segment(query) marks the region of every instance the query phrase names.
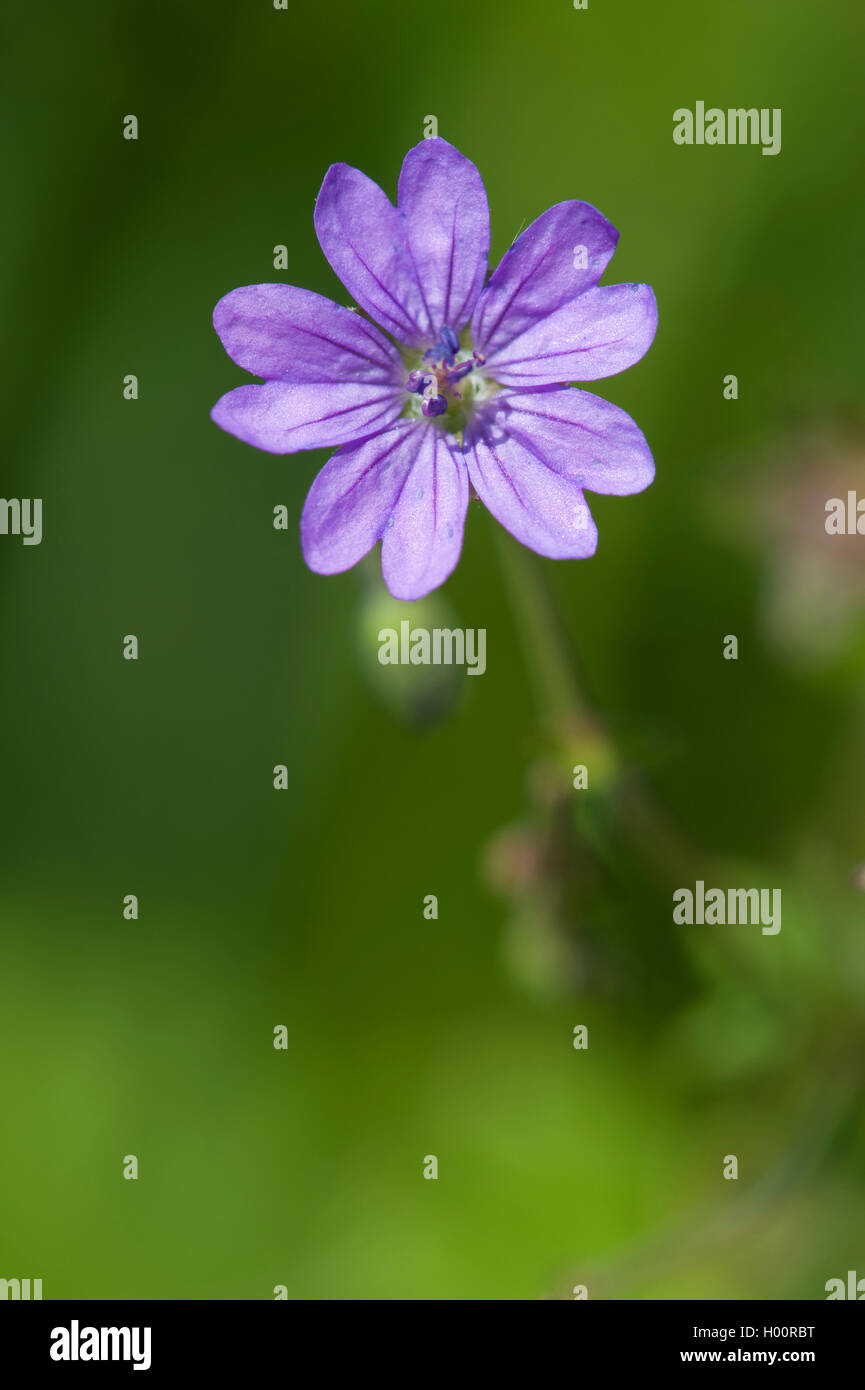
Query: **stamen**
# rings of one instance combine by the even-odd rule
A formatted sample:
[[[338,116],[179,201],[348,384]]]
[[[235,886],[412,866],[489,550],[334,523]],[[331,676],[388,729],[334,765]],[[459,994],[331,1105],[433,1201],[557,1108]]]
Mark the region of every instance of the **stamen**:
[[[449,365],[453,364],[456,353],[459,349],[459,340],[454,331],[449,326],[444,325],[441,330],[438,341],[424,355],[424,359],[435,362],[442,361]]]
[[[458,428],[456,422],[465,419],[466,406],[457,384],[477,370],[485,360],[482,354],[475,353],[456,360],[460,349],[458,335],[446,324],[441,330],[437,342],[423,354],[422,365],[408,372],[405,391],[421,396],[421,414],[428,419],[447,415],[452,428]],[[482,377],[469,387],[469,399],[476,398],[484,389],[485,384]]]
[[[471,373],[475,368],[475,359],[471,358],[450,368],[447,373],[447,378],[449,383],[455,382],[460,380]]]
[[[440,340],[446,347],[452,360],[459,348],[459,340],[456,334],[449,326],[445,325],[441,331]]]

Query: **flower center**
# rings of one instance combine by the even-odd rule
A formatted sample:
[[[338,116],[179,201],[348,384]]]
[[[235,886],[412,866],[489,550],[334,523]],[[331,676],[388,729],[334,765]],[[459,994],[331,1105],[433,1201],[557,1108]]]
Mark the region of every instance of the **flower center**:
[[[405,388],[409,396],[406,413],[434,419],[450,432],[457,433],[463,429],[473,406],[493,393],[499,387],[480,372],[485,360],[482,354],[472,352],[470,348],[462,348],[456,333],[446,324],[442,329],[438,340],[409,372]]]

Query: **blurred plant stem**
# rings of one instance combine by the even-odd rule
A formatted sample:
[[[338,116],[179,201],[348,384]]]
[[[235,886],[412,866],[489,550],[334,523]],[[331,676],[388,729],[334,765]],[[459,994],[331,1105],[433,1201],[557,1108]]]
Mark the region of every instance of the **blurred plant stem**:
[[[580,693],[574,669],[574,663],[566,648],[566,640],[537,557],[511,537],[502,527],[495,527],[495,533],[503,574],[517,624],[529,674],[542,721],[560,735],[581,724],[594,723]]]
[[[663,881],[673,877],[680,881],[692,869],[694,849],[656,802],[635,769],[629,769],[603,720],[596,714],[581,691],[576,672],[576,662],[537,556],[514,540],[502,527],[494,528],[505,582],[535,696],[543,732],[552,738],[557,750],[588,765],[593,791],[616,791],[617,818],[644,851],[644,857]]]
[[[581,791],[572,814],[557,818],[572,800],[567,776],[530,781],[528,816],[520,828],[506,832],[499,859],[507,864],[511,879],[500,870],[498,876],[520,908],[521,931],[539,938],[545,954],[540,964],[530,956],[536,975],[542,965],[572,988],[599,983],[580,963],[582,913],[592,910],[590,856],[598,856],[615,864],[630,845],[665,887],[724,870],[712,854],[700,853],[660,807],[650,789],[619,752],[604,722],[590,709],[579,687],[574,661],[538,559],[503,531],[496,531],[502,566],[544,732],[552,738],[558,762],[566,752],[589,765],[591,793],[607,808],[596,826],[584,812]],[[858,1113],[864,1091],[859,1046],[839,1053],[832,1050],[836,1027],[816,1027],[811,1041],[816,1050],[808,1096],[790,1116],[787,1135],[757,1181],[719,1202],[600,1261],[590,1260],[568,1283],[588,1285],[592,1297],[621,1298],[640,1284],[674,1277],[684,1268],[765,1235],[798,1195],[820,1179],[829,1153]],[[768,1014],[779,1005],[742,942],[724,934],[717,945],[735,980],[751,982]],[[575,892],[568,892],[569,874],[575,876]]]

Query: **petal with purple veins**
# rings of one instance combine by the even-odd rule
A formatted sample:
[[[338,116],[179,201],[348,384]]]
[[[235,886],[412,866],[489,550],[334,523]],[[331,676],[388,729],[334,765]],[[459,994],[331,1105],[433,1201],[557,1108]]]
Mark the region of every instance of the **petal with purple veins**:
[[[542,555],[554,559],[586,558],[594,554],[597,544],[597,530],[580,486],[548,464],[541,447],[509,435],[498,421],[480,416],[466,430],[466,461],[471,482],[483,503],[500,524],[523,544]]]
[[[315,479],[306,500],[301,521],[302,546],[307,565],[317,573],[334,574],[351,568],[382,538],[382,571],[393,596],[404,600],[422,597],[443,582],[459,559],[468,497],[468,482],[464,462],[450,440],[435,426],[401,420],[390,431],[338,452],[324,466]]]
[[[578,201],[569,201],[554,205],[532,223],[515,241],[495,270],[476,307],[472,323],[472,338],[475,349],[490,356],[529,328],[596,284],[615,251],[619,233],[592,205]],[[585,267],[580,263],[585,252]]]
[[[408,152],[403,163],[398,186],[398,207],[405,220],[409,249],[425,301],[433,337],[438,337],[445,325],[458,333],[468,321],[482,288],[486,272],[490,238],[489,208],[484,184],[474,164],[441,137],[426,138]]]
[[[549,388],[523,393],[503,391],[493,398],[495,425],[519,442],[542,455],[547,466],[580,487],[601,494],[630,495],[644,490],[654,479],[654,462],[643,432],[623,409],[586,391],[575,388]]]
[[[640,360],[653,341],[657,325],[657,308],[654,293],[649,285],[621,284],[590,289],[523,332],[488,357],[485,370],[502,385],[532,387],[573,381],[586,382],[617,374]]]
[[[335,574],[353,567],[380,538],[416,455],[420,443],[417,423],[405,420],[372,438],[340,450],[327,461],[314,480],[304,504],[301,521],[302,548],[307,565],[316,573]]]
[[[332,382],[361,382],[399,386],[404,373],[399,353],[377,328],[362,316],[316,293],[284,284],[262,284],[239,288],[222,297],[214,311],[214,327],[228,355],[244,369],[260,377],[297,383]]]
[[[399,388],[359,382],[292,384],[273,379],[261,385],[245,385],[228,392],[214,406],[210,416],[216,424],[237,438],[267,452],[282,454],[303,450],[337,446],[364,438],[391,425],[402,411],[403,395]]]
[[[465,520],[469,498],[468,474],[461,451],[452,436],[433,426],[424,429],[412,469],[386,522],[382,545],[382,573],[390,593],[398,599],[411,600],[422,598],[443,583],[454,569],[461,553]]]
[[[360,307],[397,339],[408,346],[425,346],[430,340],[431,330],[426,306],[409,249],[405,220],[374,181],[350,166],[342,163],[329,167],[315,205],[314,223],[321,249],[338,277]]]

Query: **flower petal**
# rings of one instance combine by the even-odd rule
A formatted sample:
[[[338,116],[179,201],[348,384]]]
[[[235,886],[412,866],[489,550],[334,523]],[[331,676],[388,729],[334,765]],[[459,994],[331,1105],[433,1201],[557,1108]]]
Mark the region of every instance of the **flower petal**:
[[[389,426],[401,413],[403,397],[398,388],[353,382],[292,384],[273,379],[262,385],[246,385],[226,393],[214,407],[210,416],[219,426],[239,439],[265,451],[281,454],[310,449],[330,447],[358,440]]]
[[[595,286],[614,253],[618,238],[618,231],[589,203],[568,200],[549,208],[519,236],[501,260],[479,300],[472,323],[473,347],[489,356],[506,345],[512,339],[578,295]],[[585,253],[586,267],[580,266],[581,252]]]
[[[437,339],[444,324],[458,333],[469,320],[485,279],[490,238],[489,208],[484,184],[474,164],[444,139],[435,136],[421,141],[405,156],[399,180],[398,207],[405,220],[409,248],[426,305],[433,339]]]
[[[404,218],[378,186],[363,173],[343,163],[332,165],[325,176],[315,207],[314,222],[320,246],[332,268],[358,304],[399,341],[411,346],[421,346],[432,341],[429,319],[409,249]]]
[[[304,506],[301,522],[302,546],[307,565],[317,573],[333,574],[351,568],[382,538],[382,564],[385,580],[395,597],[409,600],[422,597],[443,582],[458,561],[468,498],[468,479],[462,458],[443,432],[430,423],[399,421],[393,428],[360,444],[340,450],[327,462],[314,481]]]
[[[361,381],[399,386],[405,375],[399,354],[379,330],[360,315],[316,293],[284,284],[262,284],[239,288],[222,297],[213,312],[214,327],[228,355],[242,368],[266,379],[278,379],[294,383]]]
[[[505,392],[497,394],[492,403],[495,426],[541,456],[548,467],[582,488],[601,494],[627,495],[642,491],[653,481],[655,469],[652,456],[642,431],[625,411],[605,400],[581,389],[570,387],[542,389],[525,393]]]
[[[594,554],[597,544],[597,530],[579,485],[548,465],[540,449],[530,448],[525,440],[511,436],[494,421],[479,415],[466,430],[466,460],[471,481],[482,502],[497,520],[522,543],[540,554],[553,559],[585,558]]]
[[[654,293],[649,285],[621,284],[589,289],[522,333],[488,357],[485,370],[502,385],[535,386],[573,381],[585,382],[614,375],[637,362],[651,346],[657,326],[657,308]]]
[[[417,421],[403,420],[372,438],[340,450],[327,461],[314,480],[304,504],[301,520],[302,548],[307,565],[316,573],[335,574],[351,568],[369,551],[380,537],[416,454],[419,442]]]
[[[382,545],[382,573],[390,593],[398,599],[413,600],[423,597],[441,585],[454,569],[461,553],[465,520],[469,498],[468,474],[462,454],[452,437],[432,424],[423,427],[421,442],[414,463],[385,526]]]

